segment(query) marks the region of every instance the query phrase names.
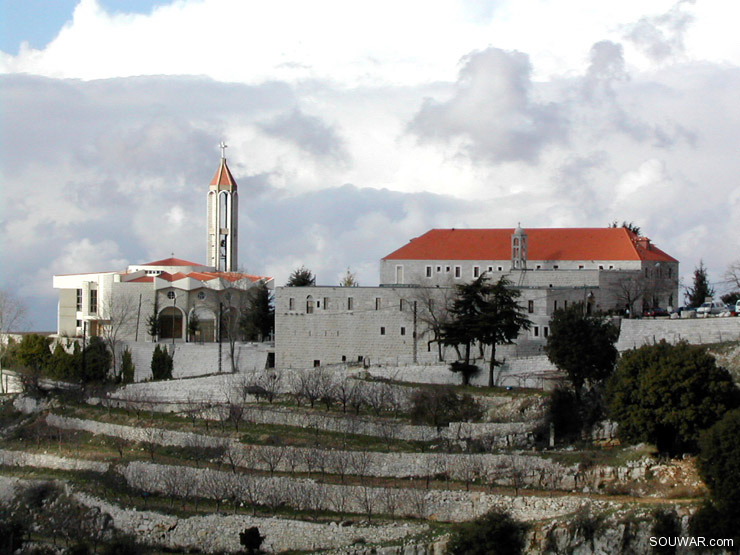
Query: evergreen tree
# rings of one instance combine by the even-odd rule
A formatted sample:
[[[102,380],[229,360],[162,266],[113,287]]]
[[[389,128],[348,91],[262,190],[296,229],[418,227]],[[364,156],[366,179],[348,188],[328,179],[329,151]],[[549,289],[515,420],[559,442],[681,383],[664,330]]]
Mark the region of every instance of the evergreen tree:
[[[704,347],[690,345],[684,342],[674,345],[663,341],[654,345],[648,345],[623,353],[615,371],[608,384],[607,393],[610,416],[619,424],[619,435],[629,442],[649,442],[655,444],[660,452],[675,455],[685,452],[696,452],[701,433],[713,425],[729,410],[739,406],[738,391],[729,373],[716,365],[716,360]]]
[[[688,288],[687,291],[688,307],[698,307],[703,303],[707,297],[713,297],[715,292],[713,288],[710,285],[708,279],[707,270],[702,261],[701,260],[699,265],[694,272],[694,277],[693,286]]]
[[[618,338],[618,330],[610,321],[601,316],[586,314],[583,303],[576,303],[565,309],[559,309],[554,312],[550,324],[550,330],[545,348],[549,360],[559,369],[566,372],[575,392],[577,402],[579,404],[585,383],[594,384],[606,379],[613,371],[618,354],[615,344]]]
[[[149,334],[153,341],[156,341],[160,333],[161,324],[160,319],[158,307],[158,297],[155,292],[155,296],[153,306],[153,311],[151,315],[147,319],[147,333]]]
[[[133,383],[135,375],[135,366],[133,362],[131,351],[127,348],[122,351],[121,368],[121,383],[126,384]]]
[[[151,364],[152,378],[154,380],[167,380],[172,379],[173,369],[173,359],[165,346],[161,346],[157,344],[153,352]]]
[[[77,378],[81,383],[102,383],[107,380],[112,360],[112,356],[104,340],[97,336],[93,336],[89,340],[86,346],[83,348],[81,356],[82,362],[78,367]]]
[[[52,355],[50,348],[51,343],[51,339],[38,334],[27,334],[22,337],[20,342],[13,346],[11,357],[12,361],[17,365],[38,372],[44,373],[48,370]]]
[[[517,302],[520,292],[516,289],[510,287],[511,283],[503,277],[493,284],[488,283],[488,277],[484,274],[470,283],[456,285],[457,294],[449,311],[450,320],[441,327],[441,339],[443,344],[455,347],[461,359],[451,365],[451,371],[463,373],[463,385],[468,385],[470,376],[478,368],[471,363],[471,349],[474,342],[491,346],[488,387],[494,387],[494,369],[501,362],[496,360],[496,345],[513,343],[521,329],[527,329],[532,325]],[[460,347],[464,348],[464,353],[460,355]]]
[[[314,275],[309,269],[302,265],[301,267],[293,271],[289,277],[286,286],[290,287],[311,286],[315,285],[315,281],[316,279]]]
[[[274,328],[275,315],[274,310],[273,296],[266,283],[261,282],[249,290],[247,297],[247,305],[241,317],[240,325],[242,333],[248,340],[263,340],[271,334]]]

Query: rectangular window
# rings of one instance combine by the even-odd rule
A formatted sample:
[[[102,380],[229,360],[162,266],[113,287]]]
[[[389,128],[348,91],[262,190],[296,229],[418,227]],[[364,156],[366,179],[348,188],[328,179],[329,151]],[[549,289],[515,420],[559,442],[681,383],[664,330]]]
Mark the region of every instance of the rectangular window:
[[[490,273],[494,272],[493,271],[493,266],[488,266],[487,271]]]
[[[289,298],[289,309],[290,311],[294,311],[295,309],[295,298]]]
[[[480,275],[480,267],[478,266],[473,266],[473,278],[478,278]]]
[[[395,283],[398,284],[404,284],[403,265],[396,265],[396,279]]]
[[[91,291],[90,289],[90,305],[89,312],[92,313],[97,313],[98,309],[97,300],[97,290],[92,289]]]
[[[328,309],[329,302],[329,298],[327,297],[326,296],[323,300],[323,308],[324,310]]]
[[[559,269],[559,265],[553,265],[553,269],[555,270]]]
[[[502,266],[498,266],[497,269],[498,272],[502,272],[503,271],[503,267]]]
[[[76,292],[76,310],[78,311],[82,311],[83,292],[82,289],[77,289]]]
[[[400,299],[399,305],[399,309],[400,311],[404,311],[405,309],[405,301],[404,299]]]
[[[316,308],[321,308],[321,301],[317,300],[316,303]]]
[[[578,267],[579,271],[580,269],[584,269],[584,265],[579,265]]]
[[[604,270],[604,266],[603,265],[599,265],[599,270]]]
[[[82,321],[80,320],[76,320],[76,326],[77,328],[81,328],[82,326]]]
[[[380,335],[385,335],[386,331],[386,328],[382,326],[380,328]]]
[[[566,300],[564,300],[564,309],[567,309],[568,305],[568,301]]]
[[[436,272],[439,273],[440,273],[442,269],[441,266],[437,266],[436,268]]]
[[[557,311],[558,309],[558,302],[559,301],[555,300],[554,301],[553,311]]]
[[[539,337],[539,326],[534,326],[533,329],[533,336],[535,337]]]
[[[354,303],[353,301],[353,297],[348,297],[347,300],[347,310],[353,310]]]
[[[380,310],[381,306],[381,298],[377,298],[376,296],[375,301],[375,311]]]
[[[451,267],[450,266],[446,266],[445,269],[446,273],[449,273],[451,271]]]
[[[426,278],[431,278],[432,276],[432,266],[426,266],[425,269],[425,274]]]
[[[461,276],[461,266],[455,266],[454,271],[454,277],[456,278],[460,278]]]
[[[405,327],[401,327],[400,330],[400,334],[401,336],[405,336],[406,332],[406,328]]]
[[[614,269],[614,265],[609,265],[609,269],[611,270]]]
[[[549,327],[545,326],[543,328],[543,337],[547,338],[549,334]]]
[[[528,303],[528,313],[534,313],[534,302],[533,300],[529,300]]]
[[[538,270],[539,270],[543,267],[539,264],[537,264],[535,269]]]

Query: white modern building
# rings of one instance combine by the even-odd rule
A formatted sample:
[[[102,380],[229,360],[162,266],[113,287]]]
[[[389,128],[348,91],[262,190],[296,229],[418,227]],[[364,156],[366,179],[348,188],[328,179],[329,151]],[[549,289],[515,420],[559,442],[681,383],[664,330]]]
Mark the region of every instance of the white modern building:
[[[207,253],[209,264],[205,265],[172,257],[143,264],[134,264],[123,270],[53,276],[53,285],[59,292],[58,315],[58,333],[63,336],[75,337],[115,332],[117,339],[129,341],[151,340],[148,333],[150,317],[158,316],[160,340],[214,342],[223,332],[233,328],[233,323],[249,289],[261,281],[272,289],[272,278],[236,272],[238,219],[237,185],[227,166],[222,144],[221,162],[207,192]]]

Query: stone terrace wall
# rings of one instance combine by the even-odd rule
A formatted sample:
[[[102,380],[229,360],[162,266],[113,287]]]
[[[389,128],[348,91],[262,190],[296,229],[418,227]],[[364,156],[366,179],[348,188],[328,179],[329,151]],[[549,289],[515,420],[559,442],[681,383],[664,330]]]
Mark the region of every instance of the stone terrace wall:
[[[219,365],[218,343],[185,343],[177,342],[173,344],[164,340],[159,343],[160,347],[166,347],[171,354],[174,350],[173,360],[174,364],[174,377],[179,378],[196,376],[217,373]],[[235,356],[240,372],[265,368],[267,361],[268,352],[273,349],[271,344],[265,343],[237,343]],[[128,347],[132,354],[132,358],[136,368],[135,381],[142,381],[151,378],[151,364],[152,354],[157,343],[145,342],[124,342],[120,349]],[[223,343],[221,357],[222,371],[231,372],[231,363],[228,343]]]
[[[231,461],[239,467],[265,471],[294,472],[310,473],[319,471],[340,475],[404,478],[421,478],[443,476],[456,480],[466,481],[476,476],[488,483],[527,486],[568,491],[585,488],[597,489],[604,483],[629,481],[643,479],[647,476],[651,465],[645,461],[618,467],[595,466],[583,469],[579,464],[563,465],[543,457],[521,454],[388,453],[247,445],[231,440],[205,435],[153,428],[138,428],[58,416],[51,414],[46,418],[49,425],[67,429],[75,429],[122,438],[131,441],[153,442],[162,445],[212,447],[220,446],[228,449],[223,462]]]
[[[286,477],[267,477],[188,467],[161,465],[144,462],[132,462],[119,470],[131,486],[141,490],[169,495],[176,493],[179,484],[187,483],[190,490],[189,494],[206,498],[231,497],[266,506],[286,505],[301,510],[345,512],[359,514],[393,513],[397,515],[451,522],[466,521],[481,515],[496,507],[510,511],[515,518],[523,520],[551,518],[568,514],[582,506],[586,500],[578,497],[562,497],[512,496],[479,492],[408,488],[383,488],[366,485],[350,485],[328,484],[309,479]],[[597,505],[606,506],[605,502],[593,502]]]
[[[656,319],[622,320],[620,335],[617,344],[618,350],[622,351],[665,340],[670,343],[675,343],[684,339],[692,344],[706,344],[727,341],[740,341],[740,317],[714,318],[678,319]]]

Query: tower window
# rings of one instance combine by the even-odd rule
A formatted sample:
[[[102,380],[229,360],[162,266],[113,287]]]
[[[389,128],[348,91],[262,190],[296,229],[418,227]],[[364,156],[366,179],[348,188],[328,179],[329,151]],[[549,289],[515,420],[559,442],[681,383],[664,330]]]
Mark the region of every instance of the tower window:
[[[529,300],[528,303],[528,313],[534,313],[534,300]]]
[[[381,306],[381,298],[377,297],[375,299],[375,311],[380,310]]]
[[[347,310],[353,310],[354,305],[353,298],[354,297],[348,297],[347,300]]]

